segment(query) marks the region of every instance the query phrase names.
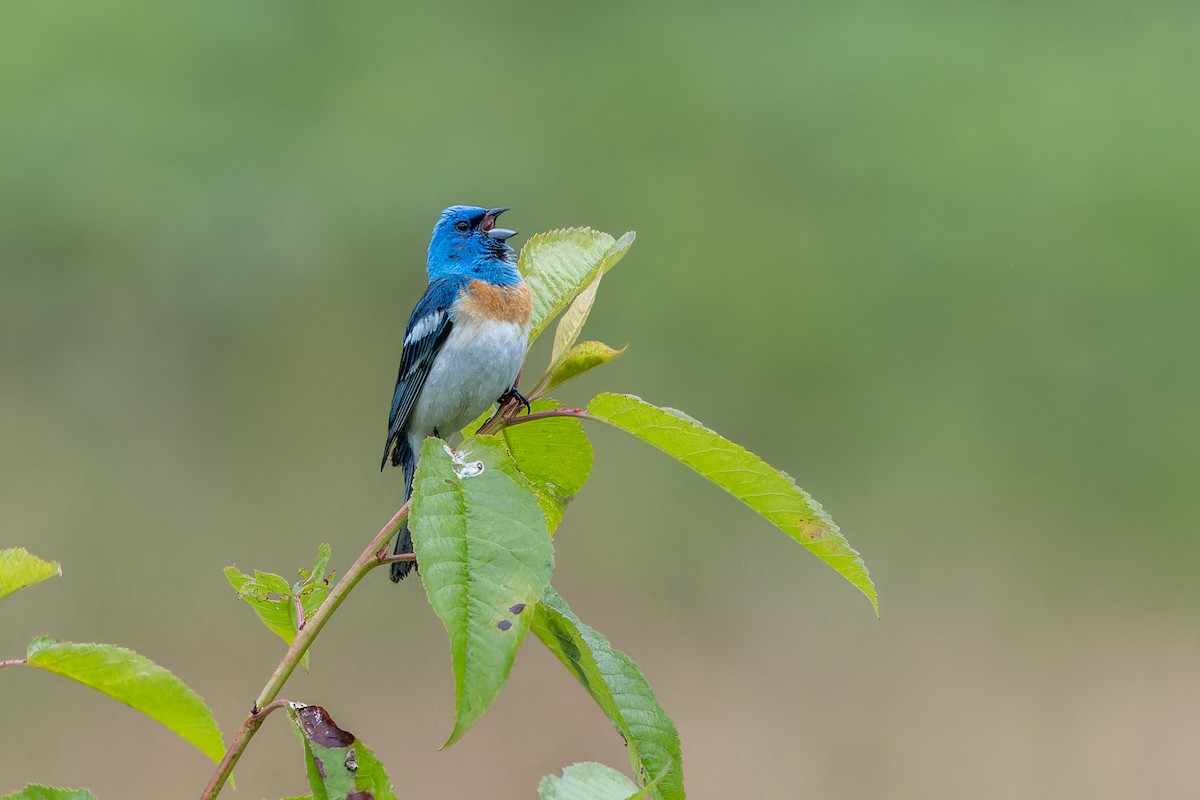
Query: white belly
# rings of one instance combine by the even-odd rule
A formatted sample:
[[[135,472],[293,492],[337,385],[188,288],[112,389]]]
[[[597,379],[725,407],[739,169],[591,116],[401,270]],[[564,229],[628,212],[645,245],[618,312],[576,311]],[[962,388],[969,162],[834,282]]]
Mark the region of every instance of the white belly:
[[[511,322],[477,321],[456,322],[439,351],[411,414],[409,428],[410,439],[420,440],[436,431],[443,437],[447,437],[477,417],[512,386],[520,370],[528,343],[529,329]]]

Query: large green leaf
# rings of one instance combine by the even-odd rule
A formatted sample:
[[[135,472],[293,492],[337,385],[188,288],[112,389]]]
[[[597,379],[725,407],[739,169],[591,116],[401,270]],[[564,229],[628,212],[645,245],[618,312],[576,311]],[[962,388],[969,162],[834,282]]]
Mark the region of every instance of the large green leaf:
[[[685,414],[673,409],[656,407],[634,396],[605,393],[593,399],[588,409],[591,414],[627,431],[677,459],[742,501],[823,560],[865,594],[878,614],[878,600],[876,590],[860,554],[852,548],[828,514],[788,475],[770,466],[759,457],[724,438]]]
[[[544,777],[538,788],[540,800],[639,800],[648,793],[661,777],[645,787],[640,788],[625,775],[605,765],[594,762],[581,762],[565,768],[561,776],[551,775]]]
[[[20,589],[30,586],[57,575],[61,575],[61,568],[58,562],[47,562],[31,554],[22,547],[0,550],[0,600]]]
[[[24,789],[5,796],[0,800],[96,800],[95,796],[87,789],[67,789],[50,787],[42,785],[28,785]]]
[[[565,504],[584,486],[593,465],[593,453],[591,445],[580,421],[569,417],[556,417],[503,428],[501,434],[520,471],[534,490],[547,520],[548,529],[553,533],[561,521]],[[550,398],[532,402],[531,413],[562,408],[560,404]]]
[[[331,550],[329,544],[321,544],[312,570],[300,569],[300,580],[290,584],[280,575],[256,570],[253,575],[240,572],[235,566],[226,567],[224,573],[231,586],[250,607],[269,629],[290,645],[302,625],[318,608],[330,591],[327,573]],[[308,668],[308,652],[302,657],[302,664]]]
[[[306,770],[314,800],[346,800],[351,797],[358,800],[397,800],[384,768],[372,751],[351,733],[340,728],[323,707],[294,703],[288,710],[294,729],[304,745]]]
[[[632,244],[636,234],[629,232],[616,241],[608,234],[588,228],[570,228],[541,233],[530,238],[522,249],[519,258],[519,269],[530,288],[532,296],[532,315],[530,343],[540,334],[554,317],[565,309],[595,278],[608,270],[622,257]]]
[[[606,638],[580,620],[552,587],[547,589],[538,605],[532,631],[562,663],[571,671],[613,723],[626,742],[632,767],[645,784],[656,780],[652,793],[659,800],[680,800],[684,799],[681,746],[674,724],[662,709],[638,665],[625,654],[611,646]]]
[[[421,575],[430,602],[446,628],[450,641],[456,692],[455,725],[445,745],[453,743],[487,710],[506,680],[520,644],[529,627],[533,606],[549,583],[553,560],[553,547],[538,499],[503,445],[495,436],[469,437],[453,453],[441,440],[426,438],[416,472],[410,524]]]
[[[27,652],[27,665],[69,678],[104,693],[152,718],[179,735],[213,760],[219,762],[225,750],[220,731],[211,712],[199,696],[172,673],[136,652],[112,645],[62,642],[49,637],[34,639]]]

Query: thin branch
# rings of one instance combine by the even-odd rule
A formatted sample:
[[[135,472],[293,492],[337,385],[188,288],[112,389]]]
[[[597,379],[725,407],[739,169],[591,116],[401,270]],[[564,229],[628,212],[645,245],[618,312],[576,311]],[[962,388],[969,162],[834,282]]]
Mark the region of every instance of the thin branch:
[[[27,664],[27,659],[23,658],[16,659],[0,660],[0,668],[2,668]]]
[[[554,409],[520,415],[520,410],[525,407],[515,398],[507,401],[497,409],[496,413],[477,430],[478,435],[494,434],[505,427],[543,419],[559,417],[567,417],[602,422],[608,421],[592,415],[581,409]]]
[[[261,721],[272,712],[286,707],[292,705],[292,701],[284,699],[278,699],[268,704],[264,707],[251,714],[256,717]]]
[[[300,596],[297,594],[293,596],[293,604],[296,617],[296,621],[297,630],[301,629],[306,625],[306,620],[302,601]]]
[[[408,517],[409,506],[407,502],[381,530],[351,566],[298,634],[281,663],[256,700],[256,707],[262,707],[274,699],[328,619],[340,605],[348,594],[368,571],[379,564],[378,552],[394,537]]]
[[[513,418],[507,421],[507,426],[511,426],[539,420],[560,417],[583,419],[600,422],[606,422],[606,420],[596,417],[578,408],[572,409],[563,408],[536,412]]]
[[[201,800],[211,800],[215,798],[229,777],[235,764],[268,713],[286,703],[275,699],[321,630],[349,593],[370,570],[384,563],[388,556],[381,556],[390,540],[397,534],[409,515],[409,503],[406,502],[371,541],[300,630],[280,663],[258,696],[253,707],[201,795]]]
[[[416,557],[414,553],[400,553],[402,554],[387,555],[377,554],[377,559],[380,565],[403,562],[415,561]]]
[[[216,771],[202,794],[202,798],[215,797],[235,766],[247,744],[268,716],[274,711],[289,705],[289,701],[280,699],[274,701],[261,708],[252,709],[235,735],[230,747],[226,752]]]
[[[517,398],[511,398],[497,408],[496,413],[481,426],[476,433],[480,435],[493,434],[509,424],[523,406]]]

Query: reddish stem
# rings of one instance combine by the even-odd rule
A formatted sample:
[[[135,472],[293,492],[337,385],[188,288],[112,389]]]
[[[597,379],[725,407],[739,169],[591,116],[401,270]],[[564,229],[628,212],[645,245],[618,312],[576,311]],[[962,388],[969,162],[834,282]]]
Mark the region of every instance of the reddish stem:
[[[267,717],[274,711],[289,705],[290,701],[277,699],[261,708],[253,708],[236,733],[230,747],[226,752],[216,771],[202,793],[201,798],[211,798],[216,796],[225,781],[231,773],[249,741]]]
[[[384,555],[376,554],[379,565],[402,562],[415,561],[416,557],[414,553],[400,553],[402,554]]]
[[[507,426],[510,426],[543,419],[567,417],[568,418],[585,419],[600,422],[606,421],[577,408],[573,409],[562,408],[536,412],[507,420]]]

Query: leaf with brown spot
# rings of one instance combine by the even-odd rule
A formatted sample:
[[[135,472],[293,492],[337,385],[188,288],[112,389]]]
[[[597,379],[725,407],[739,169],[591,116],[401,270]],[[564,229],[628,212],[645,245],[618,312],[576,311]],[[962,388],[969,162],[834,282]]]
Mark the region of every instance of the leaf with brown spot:
[[[547,589],[535,609],[532,631],[543,643],[572,673],[609,718],[626,743],[631,766],[655,800],[684,800],[681,744],[674,724],[659,704],[639,666],[625,654],[613,647],[604,636],[581,621],[552,587]]]
[[[508,609],[519,603],[535,603],[549,583],[553,562],[553,546],[537,496],[498,437],[478,436],[465,439],[458,447],[459,458],[480,462],[484,469],[471,475],[459,475],[457,464],[439,439],[426,438],[416,472],[410,525],[423,583],[429,602],[447,630],[455,682],[455,722],[445,747],[454,742],[484,714],[504,685],[530,622],[528,613],[504,619]]]
[[[295,731],[301,740],[305,750],[305,763],[313,800],[397,800],[388,778],[382,766],[371,750],[351,733],[341,728],[322,706],[294,704],[288,710]]]

